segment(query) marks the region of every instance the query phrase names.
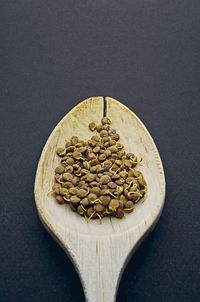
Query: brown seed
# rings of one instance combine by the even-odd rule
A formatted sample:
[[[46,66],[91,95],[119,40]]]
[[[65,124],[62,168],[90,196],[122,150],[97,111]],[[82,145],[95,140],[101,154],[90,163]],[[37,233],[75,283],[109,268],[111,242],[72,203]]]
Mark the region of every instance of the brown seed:
[[[75,186],[77,186],[79,181],[79,177],[75,176],[74,176],[72,180],[72,184]]]
[[[70,202],[74,204],[78,204],[80,202],[80,198],[75,195],[74,195],[70,197]]]
[[[109,204],[109,210],[114,211],[112,212],[116,211],[119,206],[119,200],[117,199],[112,199]]]
[[[60,192],[61,184],[57,183],[55,183],[52,188],[53,191],[57,194],[61,193]]]
[[[77,192],[77,196],[81,198],[83,198],[87,196],[88,193],[89,192],[83,189],[79,189]]]
[[[85,211],[84,210],[82,206],[80,204],[77,208],[77,210],[78,214],[83,215]]]
[[[101,142],[104,146],[105,148],[105,143],[107,143],[108,142],[109,144],[109,140],[110,140],[108,136],[105,136],[101,138]]]
[[[104,206],[100,204],[95,204],[94,206],[94,210],[99,213],[100,211],[101,213],[104,209]]]
[[[112,198],[108,195],[101,195],[99,198],[103,205],[106,206],[108,205],[111,199]]]
[[[124,160],[123,163],[126,167],[130,169],[132,166],[132,164],[131,160]]]
[[[138,183],[139,183],[141,187],[145,187],[147,185],[146,182],[143,177],[139,177],[138,179]]]
[[[92,166],[90,169],[90,171],[91,173],[95,173],[97,169],[97,166]]]
[[[104,152],[104,153],[106,156],[107,157],[111,156],[111,151],[108,149],[107,148]]]
[[[87,214],[89,218],[94,212],[95,212],[93,207],[89,207],[87,210]]]
[[[100,195],[101,191],[102,190],[98,187],[94,187],[92,188],[91,188],[90,192],[96,194],[98,197]]]
[[[93,187],[98,186],[100,184],[96,181],[94,181],[90,183],[90,186]]]
[[[73,177],[73,175],[69,173],[64,173],[63,175],[63,179],[66,181],[72,181]]]
[[[97,195],[93,193],[90,193],[87,197],[89,201],[89,202],[93,201],[97,199]]]
[[[87,157],[88,159],[89,160],[96,159],[96,155],[92,152],[88,153]]]
[[[116,145],[116,141],[114,140],[110,140],[110,146],[115,145]]]
[[[91,167],[92,166],[96,166],[99,162],[96,158],[94,160],[93,158],[90,162]]]
[[[102,175],[104,176],[101,176],[100,180],[102,184],[106,184],[110,182],[111,179],[110,176],[106,175]]]
[[[66,155],[70,155],[70,153],[74,151],[75,147],[74,146],[70,146],[66,148],[66,153],[69,153]]]
[[[66,149],[61,147],[59,147],[59,149],[58,147],[56,151],[57,155],[62,156],[64,156],[66,153]]]
[[[115,163],[119,166],[123,165],[122,164],[122,161],[118,159],[118,160],[115,161]],[[118,156],[117,153],[116,155]]]
[[[119,134],[116,133],[112,135],[111,138],[113,140],[118,141],[120,138]]]
[[[91,182],[95,180],[95,175],[91,173],[88,173],[86,176],[86,180],[87,182]]]
[[[101,130],[100,135],[100,137],[104,137],[108,136],[108,131],[104,130]]]
[[[62,204],[65,202],[62,196],[61,195],[57,195],[55,198],[57,202],[57,203]]]
[[[107,117],[103,117],[101,120],[102,125],[107,124],[111,124],[111,120]]]
[[[72,155],[75,159],[80,159],[82,156],[83,155],[79,152],[75,150]]]
[[[73,187],[69,189],[69,193],[72,195],[76,195],[78,190],[76,187]]]
[[[72,158],[68,158],[67,157],[66,162],[68,165],[73,165],[74,163],[74,159]]]
[[[87,161],[83,161],[83,165],[85,169],[89,170],[90,168],[90,163]]]
[[[119,179],[120,178],[119,174],[116,173],[114,174],[110,177],[114,180]]]
[[[107,132],[110,128],[110,125],[108,124],[104,124],[103,126],[103,130],[107,130]]]
[[[91,140],[96,142],[94,143],[97,144],[95,143],[100,141],[100,137],[97,135],[95,135],[91,137]]]
[[[103,126],[102,125],[98,125],[96,129],[98,133],[99,132],[102,130],[103,130]]]
[[[95,122],[90,122],[89,124],[89,128],[92,132],[93,131],[97,128],[97,126]]]
[[[95,146],[97,147],[93,148],[93,152],[96,153],[98,153],[100,151],[100,147],[99,146]]]
[[[81,153],[83,153],[88,149],[84,146],[77,148],[77,151]]]
[[[116,211],[116,217],[120,219],[122,219],[124,217],[124,213],[122,209],[120,208],[119,207]]]
[[[113,145],[114,146],[111,146],[107,149],[111,151],[111,153],[116,153],[118,151],[117,147]]]
[[[70,175],[73,171],[73,167],[69,165],[65,167],[65,171],[66,173],[70,173]]]
[[[103,170],[103,166],[102,168],[101,164],[98,164],[96,167],[96,173],[102,172]]]
[[[72,145],[76,145],[78,142],[79,141],[77,136],[73,136],[70,141]]]
[[[64,195],[68,194],[68,189],[64,188],[61,187],[59,191],[60,195]]]
[[[56,167],[55,172],[55,173],[60,174],[64,173],[65,169],[63,166],[60,165]]]
[[[100,162],[101,162],[105,161],[106,157],[106,155],[104,154],[100,154],[98,158]]]
[[[115,182],[110,182],[107,184],[109,188],[114,189],[118,186],[117,185]]]
[[[127,201],[125,205],[125,207],[126,209],[131,208],[135,209],[134,208],[134,203],[131,201]]]
[[[81,204],[85,207],[87,207],[89,205],[89,201],[87,197],[86,197],[82,199]]]

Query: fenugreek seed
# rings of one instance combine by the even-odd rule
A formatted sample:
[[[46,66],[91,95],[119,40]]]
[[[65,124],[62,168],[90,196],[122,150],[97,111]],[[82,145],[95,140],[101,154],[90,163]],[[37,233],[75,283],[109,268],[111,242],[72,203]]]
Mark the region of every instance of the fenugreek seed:
[[[65,167],[65,171],[66,173],[70,173],[70,175],[73,171],[73,167],[69,165]]]
[[[101,120],[102,125],[109,124],[111,124],[111,119],[107,117],[103,117]]]
[[[111,136],[115,134],[116,134],[116,130],[114,129],[110,129],[109,132],[110,137]]]
[[[103,126],[102,125],[98,125],[96,129],[98,133],[99,132],[102,130],[103,130]]]
[[[88,170],[90,169],[90,163],[88,161],[84,161],[83,164],[84,168]]]
[[[82,199],[80,203],[85,207],[87,207],[89,205],[89,201],[87,197],[86,197]]]
[[[101,141],[100,140],[100,137],[97,135],[95,135],[91,137],[91,140],[97,142]]]
[[[79,141],[77,136],[73,136],[70,141],[72,145],[76,145],[78,142]]]
[[[77,148],[77,151],[81,153],[81,154],[85,152],[85,151],[88,149],[84,146]]]
[[[90,169],[90,171],[91,173],[95,173],[97,169],[97,166],[92,166]]]
[[[125,205],[125,208],[134,208],[134,203],[131,201],[127,201]]]
[[[91,217],[91,215],[95,212],[93,207],[89,207],[87,210],[87,216],[90,217]]]
[[[99,196],[101,192],[101,189],[98,187],[92,187],[90,191],[92,193],[97,194],[95,195]]]
[[[102,175],[104,176],[101,176],[100,180],[102,184],[106,184],[110,182],[111,179],[110,176],[106,175]]]
[[[91,182],[95,180],[95,175],[91,173],[88,173],[86,176],[86,180],[87,182]]]
[[[98,158],[99,161],[101,162],[105,161],[106,157],[106,155],[104,154],[100,154]]]
[[[143,177],[139,177],[138,180],[138,182],[141,187],[145,187],[147,185],[146,182]]]
[[[111,200],[111,197],[108,195],[101,195],[99,198],[102,203],[102,205],[107,206]]]
[[[122,219],[124,216],[124,211],[120,208],[119,207],[116,211],[116,217],[120,219]]]
[[[92,152],[90,154],[89,152],[87,156],[88,160],[96,159],[96,155]]]
[[[107,149],[104,151],[104,153],[106,156],[107,157],[111,156],[111,150]]]
[[[96,146],[96,141],[92,140],[88,140],[88,142],[89,146],[94,147]]]
[[[118,141],[120,138],[119,134],[116,133],[112,135],[111,138],[113,140]]]
[[[114,189],[118,186],[117,185],[115,182],[110,182],[107,184],[109,188]]]
[[[75,195],[74,195],[70,197],[70,202],[74,204],[78,204],[80,202],[80,198]]]
[[[58,147],[56,151],[57,155],[58,155],[62,157],[63,156],[66,154],[66,149],[64,148],[59,147],[59,149]]]
[[[120,175],[116,173],[114,174],[112,174],[111,178],[113,179],[111,180],[116,180],[120,178]]]
[[[64,195],[68,194],[69,190],[68,192],[68,189],[61,187],[59,191],[60,195]]]
[[[112,199],[109,204],[109,210],[113,211],[114,213],[116,211],[119,206],[119,200],[117,199]]]
[[[88,193],[89,192],[83,189],[79,189],[77,192],[77,196],[81,198],[83,198],[87,196]]]
[[[132,166],[132,162],[129,160],[124,160],[123,163],[126,167],[130,169]]]
[[[93,148],[93,152],[96,153],[98,153],[100,151],[100,147],[99,146],[95,146],[97,147]]]
[[[123,185],[124,183],[124,179],[120,179],[122,178],[118,179],[114,182],[118,185]]]
[[[128,172],[126,171],[120,171],[119,174],[121,178],[129,178],[128,177]],[[126,179],[126,180],[127,180],[128,179]]]
[[[83,156],[82,155],[80,152],[76,151],[74,151],[72,155],[74,158],[75,159],[79,159]]]
[[[111,146],[107,149],[111,151],[111,153],[116,153],[118,150],[116,146],[113,145]]]
[[[62,166],[60,165],[56,167],[55,172],[55,173],[60,174],[62,174],[65,170],[66,169]]]
[[[93,193],[89,193],[91,194],[88,194],[87,199],[88,197],[89,202],[93,201],[97,199],[97,195]]]
[[[104,130],[101,130],[100,135],[100,137],[104,137],[108,136],[108,131]]]
[[[66,140],[65,147],[67,147],[71,146],[71,142],[67,141]]]
[[[77,186],[79,181],[79,177],[75,176],[74,176],[72,180],[72,184],[75,186]]]
[[[53,191],[57,194],[61,193],[60,192],[61,184],[57,183],[55,183],[52,188]]]
[[[66,163],[69,165],[73,165],[75,163],[74,159],[70,157],[71,158],[68,158],[66,159]]]
[[[119,166],[121,166],[122,162],[121,160],[116,160],[115,163]],[[116,156],[118,157],[117,153]]]
[[[95,166],[100,162],[95,158],[91,160],[90,163],[91,166]]]
[[[100,211],[101,213],[104,209],[104,206],[100,204],[95,204],[94,206],[94,210],[99,213]]]
[[[90,124],[89,122],[89,128],[92,132],[93,131],[97,128],[97,126],[95,122],[91,122]]]
[[[73,177],[74,176],[70,173],[64,173],[63,175],[63,179],[66,181],[72,181]]]
[[[70,207],[72,211],[76,212],[76,208],[74,204],[70,203]]]
[[[56,198],[57,203],[62,204],[65,202],[62,196],[60,195],[56,195],[55,200]]]
[[[76,195],[78,190],[76,187],[73,187],[69,189],[69,193],[72,195]]]
[[[78,214],[83,215],[85,211],[84,210],[82,206],[80,204],[77,208],[77,210]]]

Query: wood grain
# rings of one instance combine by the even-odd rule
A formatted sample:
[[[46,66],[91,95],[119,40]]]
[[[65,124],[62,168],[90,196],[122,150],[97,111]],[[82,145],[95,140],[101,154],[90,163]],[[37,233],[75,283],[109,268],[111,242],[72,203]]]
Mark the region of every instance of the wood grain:
[[[52,132],[47,141],[41,155],[37,170],[35,182],[35,197],[37,209],[41,219],[45,227],[49,232],[59,243],[71,258],[81,279],[87,302],[110,302],[115,301],[118,285],[124,269],[130,257],[148,233],[152,230],[159,218],[164,204],[165,192],[165,178],[162,163],[157,149],[148,131],[136,115],[126,107],[114,99],[109,97],[104,98],[100,96],[89,98],[82,102],[71,110],[59,123]],[[125,145],[127,152],[132,152],[143,158],[143,166],[140,168],[143,173],[148,185],[148,194],[145,202],[138,205],[135,211],[127,215],[125,219],[119,220],[115,218],[105,218],[101,226],[98,220],[92,220],[89,224],[78,215],[70,210],[69,207],[57,205],[52,196],[48,194],[51,190],[54,180],[54,170],[59,161],[55,153],[56,147],[65,145],[65,140],[76,134],[80,139],[87,139],[91,137],[91,133],[88,129],[88,123],[93,120],[99,124],[105,110],[106,104],[106,115],[112,119],[112,127],[117,130],[121,137],[121,142]]]

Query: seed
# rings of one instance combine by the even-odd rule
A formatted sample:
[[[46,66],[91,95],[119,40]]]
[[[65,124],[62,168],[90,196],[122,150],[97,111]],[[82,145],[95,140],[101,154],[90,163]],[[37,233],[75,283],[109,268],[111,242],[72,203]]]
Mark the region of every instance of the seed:
[[[56,151],[57,155],[62,156],[64,156],[66,153],[66,149],[61,147],[59,147],[59,149],[58,147]]]
[[[100,141],[100,137],[97,135],[95,135],[91,137],[91,140],[96,142],[95,143]]]
[[[100,204],[95,204],[94,206],[94,210],[99,213],[100,211],[101,213],[104,209],[104,206]]]
[[[128,175],[127,171],[120,171],[119,174],[121,178],[127,178],[128,176]],[[127,182],[127,179],[126,180]]]
[[[111,151],[111,153],[116,153],[118,151],[117,147],[113,145],[114,146],[111,146],[107,149]]]
[[[55,183],[52,188],[53,191],[57,194],[61,193],[60,192],[61,184],[57,183]]]
[[[111,124],[111,120],[107,117],[103,117],[101,120],[102,125],[107,124]]]
[[[120,138],[119,134],[116,133],[111,136],[112,140],[118,141]]]
[[[97,166],[92,166],[90,169],[90,171],[91,173],[95,173],[97,169]]]
[[[65,147],[67,147],[71,146],[71,142],[67,141],[66,140]]]
[[[93,131],[97,128],[97,126],[95,122],[91,122],[90,124],[89,122],[89,128],[92,132]]]
[[[75,195],[74,195],[70,197],[70,202],[74,204],[78,204],[80,202],[80,198]]]
[[[81,153],[83,153],[88,149],[84,146],[77,148],[77,151]]]
[[[65,167],[65,172],[70,173],[70,175],[73,171],[73,167],[69,165]]]
[[[55,172],[55,173],[62,174],[65,170],[66,169],[62,166],[60,165],[56,167]]]
[[[125,205],[126,210],[127,209],[129,209],[133,210],[134,208],[134,203],[131,201],[127,201]]]
[[[72,211],[76,212],[76,207],[71,203],[70,202],[70,207]]]
[[[103,126],[102,125],[98,125],[96,129],[98,133],[99,132],[102,130],[103,130]]]
[[[86,197],[88,193],[89,192],[83,189],[79,189],[77,192],[77,196],[81,198]]]
[[[88,140],[88,142],[89,146],[94,147],[95,147],[96,143],[94,140]],[[89,150],[88,149],[88,151],[89,151]]]
[[[88,161],[84,161],[83,164],[84,168],[88,170],[90,169],[90,163]]]
[[[73,187],[69,189],[69,193],[72,195],[76,195],[78,190],[76,187]]]
[[[104,152],[104,153],[106,156],[107,157],[111,156],[111,151],[108,149],[107,148]]]
[[[95,146],[97,147],[93,148],[93,152],[96,153],[98,153],[100,151],[100,147],[99,146]]]
[[[72,183],[75,187],[77,185],[79,181],[79,177],[75,176],[74,176],[72,180]]]
[[[83,156],[82,155],[80,152],[76,151],[74,151],[72,155],[75,159],[79,159]]]
[[[55,200],[56,198],[57,203],[62,204],[65,202],[62,196],[60,195],[56,195]]]
[[[92,152],[88,153],[87,157],[88,159],[89,160],[96,159],[96,155]]]
[[[101,195],[99,198],[103,205],[106,206],[108,205],[111,199],[112,198],[108,195]]]
[[[120,175],[116,173],[111,176],[112,180],[115,180],[120,178]]]
[[[87,207],[89,205],[89,201],[88,198],[83,198],[81,202],[81,204],[85,207]]]
[[[101,191],[102,190],[98,187],[94,187],[89,191],[92,193],[96,194],[98,197],[100,195]]]
[[[66,163],[69,165],[73,165],[74,163],[74,159],[70,157],[71,158],[67,158],[66,161]]]
[[[93,159],[90,161],[90,165],[93,166],[95,166],[99,163],[97,159],[95,159],[97,158]]]
[[[90,186],[93,187],[98,186],[100,184],[96,181],[94,181],[90,183]]]
[[[104,137],[108,136],[108,131],[104,130],[101,130],[100,135],[100,137]]]
[[[64,195],[68,194],[68,189],[64,188],[60,188],[59,193],[60,191],[60,195]]]
[[[79,141],[77,136],[73,136],[70,141],[72,145],[76,145],[78,142]]]
[[[74,176],[70,173],[64,173],[63,175],[63,179],[66,181],[72,181],[73,177]]]
[[[129,160],[124,160],[123,163],[126,167],[130,169],[132,166],[132,162]]]
[[[116,134],[116,130],[112,129],[109,130],[109,135],[111,136],[115,134]]]
[[[87,197],[89,201],[89,202],[93,201],[97,199],[97,195],[93,193],[90,193]]]
[[[115,160],[115,163],[119,166],[123,165],[122,164],[122,161],[120,160]],[[118,157],[117,153],[116,156]]]
[[[105,161],[106,157],[106,155],[104,154],[100,154],[98,158],[100,162],[101,162]]]
[[[100,180],[102,184],[106,184],[110,182],[111,179],[110,176],[106,175],[102,175],[104,176],[101,176]]]
[[[115,182],[109,182],[108,185],[109,188],[114,189],[118,186],[117,185]]]
[[[119,207],[116,211],[116,217],[120,219],[122,219],[124,217],[124,213],[122,209],[120,208]]]
[[[118,185],[123,185],[124,181],[124,179],[120,178],[121,179],[118,179],[114,182]]]
[[[94,212],[94,211],[93,207],[89,207],[91,208],[88,208],[87,213],[88,217],[92,217],[91,216]]]
[[[141,178],[138,178],[138,183],[139,183],[141,187],[145,187],[146,186],[146,182],[143,177],[139,177]]]
[[[77,207],[77,210],[78,214],[83,215],[84,213],[83,207],[80,205]]]
[[[95,175],[91,173],[88,173],[86,176],[86,180],[87,182],[91,182],[95,180]]]
[[[109,210],[113,211],[114,213],[116,211],[119,206],[119,200],[117,199],[112,199],[109,204]]]

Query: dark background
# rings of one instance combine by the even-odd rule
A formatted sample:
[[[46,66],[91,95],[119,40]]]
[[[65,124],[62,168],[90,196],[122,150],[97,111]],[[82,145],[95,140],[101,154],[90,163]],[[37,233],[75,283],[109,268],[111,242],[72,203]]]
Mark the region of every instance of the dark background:
[[[1,215],[0,220],[0,302],[20,301],[41,302],[84,301],[82,286],[70,260],[44,229],[37,215],[33,193],[34,180],[37,163],[45,141],[56,124],[73,106],[86,97],[96,95],[108,95],[119,99],[139,116],[148,128],[156,142],[162,158],[166,174],[167,188],[166,203],[159,223],[154,231],[132,258],[125,271],[120,284],[117,301],[122,302],[186,301],[197,302],[200,298],[200,243],[199,154],[200,124],[199,120],[200,102],[200,1],[170,0],[166,1],[154,0],[143,1],[95,0],[19,1],[0,0],[0,54],[1,62],[0,75],[0,131],[1,135],[0,158]]]

